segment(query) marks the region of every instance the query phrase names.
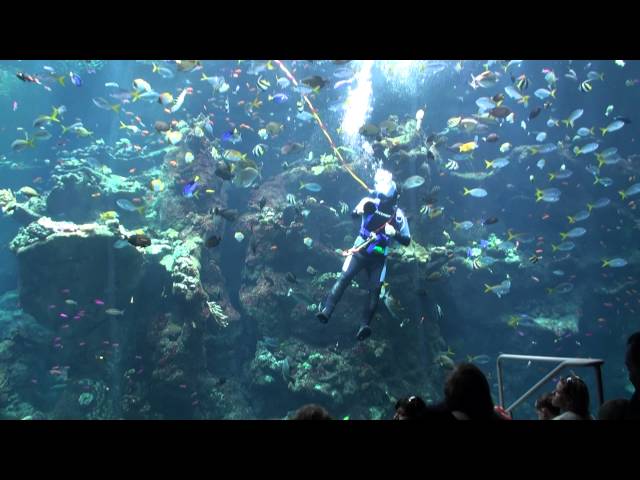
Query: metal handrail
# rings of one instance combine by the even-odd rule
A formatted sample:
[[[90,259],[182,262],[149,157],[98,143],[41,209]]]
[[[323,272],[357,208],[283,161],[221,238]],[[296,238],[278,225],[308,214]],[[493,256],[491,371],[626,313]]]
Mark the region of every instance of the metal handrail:
[[[504,402],[502,360],[524,360],[538,362],[559,362],[559,364],[505,410],[509,413],[531,396],[545,384],[550,379],[563,369],[567,367],[592,367],[595,369],[599,404],[601,405],[604,401],[601,366],[605,363],[603,359],[562,357],[535,356],[506,354],[500,354],[497,359],[498,384],[499,388],[499,405],[504,408]]]

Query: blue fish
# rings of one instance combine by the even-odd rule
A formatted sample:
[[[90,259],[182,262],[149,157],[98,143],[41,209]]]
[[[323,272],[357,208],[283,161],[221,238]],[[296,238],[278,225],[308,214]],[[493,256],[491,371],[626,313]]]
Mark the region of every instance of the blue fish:
[[[486,248],[488,245],[488,241],[483,239],[481,240],[480,241],[480,247],[482,248]]]
[[[81,77],[73,72],[70,72],[69,75],[72,83],[77,87],[83,86],[82,85],[82,81]]]
[[[277,94],[269,98],[272,99],[277,103],[280,104],[287,102],[289,98],[286,94],[282,93],[277,93]]]
[[[188,182],[183,188],[183,196],[186,198],[190,198],[194,196],[200,186],[196,178],[195,180]]]
[[[323,189],[322,188],[318,183],[312,183],[314,182],[306,183],[306,184],[301,181],[300,182],[300,189],[304,188],[305,189],[312,192],[319,192]]]
[[[132,202],[127,199],[118,199],[116,202],[117,206],[123,210],[132,212],[138,210],[138,209]]]
[[[235,129],[225,132],[222,136],[222,140],[230,142],[234,144],[238,143],[238,142],[242,141],[242,137],[238,129],[234,128]]]
[[[472,251],[471,247],[467,247],[467,252],[466,250],[467,258],[473,257],[472,256]]]

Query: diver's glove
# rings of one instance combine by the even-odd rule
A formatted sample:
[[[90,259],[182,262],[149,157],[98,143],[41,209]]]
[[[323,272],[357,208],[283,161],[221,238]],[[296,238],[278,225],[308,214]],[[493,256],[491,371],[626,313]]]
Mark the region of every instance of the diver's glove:
[[[385,235],[392,237],[395,237],[397,232],[396,230],[391,224],[387,223],[386,225],[385,223]]]

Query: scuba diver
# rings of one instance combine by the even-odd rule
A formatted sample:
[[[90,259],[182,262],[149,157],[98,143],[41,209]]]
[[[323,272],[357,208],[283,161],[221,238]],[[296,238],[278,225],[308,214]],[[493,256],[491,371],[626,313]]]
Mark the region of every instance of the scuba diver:
[[[410,235],[408,223],[403,213],[397,206],[398,194],[396,186],[389,171],[377,169],[374,179],[374,190],[370,191],[371,197],[366,197],[361,200],[352,213],[353,217],[362,215],[361,228],[352,248],[342,253],[347,257],[342,268],[342,273],[332,288],[321,311],[315,314],[319,321],[326,324],[348,285],[359,271],[366,268],[369,284],[369,293],[363,313],[361,325],[356,336],[361,342],[372,334],[369,325],[377,307],[382,285],[385,279],[387,254],[389,245],[395,240],[405,246],[410,245]]]

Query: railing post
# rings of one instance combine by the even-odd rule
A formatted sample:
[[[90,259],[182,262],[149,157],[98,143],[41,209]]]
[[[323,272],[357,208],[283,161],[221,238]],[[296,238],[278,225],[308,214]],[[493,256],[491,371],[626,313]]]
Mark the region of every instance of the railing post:
[[[601,365],[597,365],[596,368],[596,376],[598,395],[599,403],[601,407],[604,402],[604,396],[603,387],[602,376]]]
[[[498,380],[499,394],[499,404],[501,408],[504,408],[504,395],[503,391],[502,372],[501,358],[499,357],[498,356],[497,361]]]

